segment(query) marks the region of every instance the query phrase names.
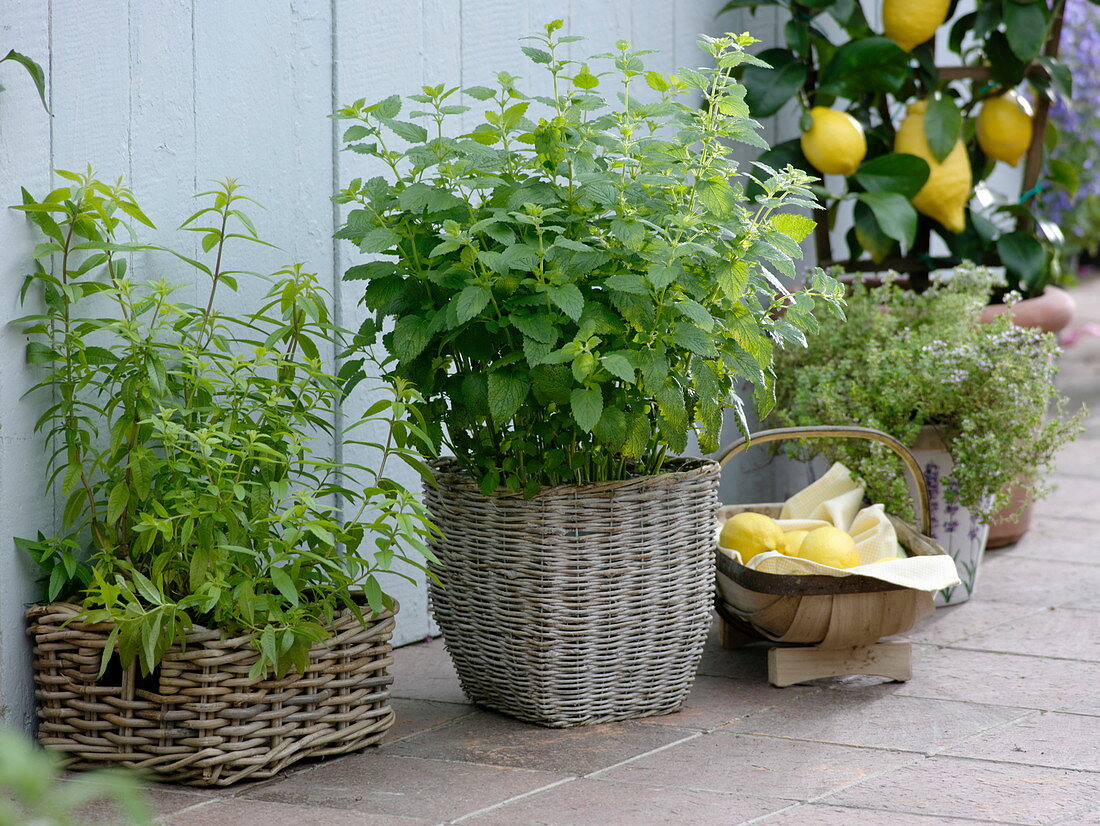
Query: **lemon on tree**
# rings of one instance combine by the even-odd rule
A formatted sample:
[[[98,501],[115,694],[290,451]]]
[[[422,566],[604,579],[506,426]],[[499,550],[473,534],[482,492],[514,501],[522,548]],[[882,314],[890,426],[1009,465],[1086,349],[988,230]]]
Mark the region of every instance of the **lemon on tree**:
[[[758,554],[779,549],[783,542],[783,530],[776,521],[765,515],[749,512],[743,512],[735,515],[724,523],[718,543],[724,548],[739,551],[743,565]]]
[[[976,134],[979,145],[987,156],[1015,167],[1031,144],[1033,131],[1033,117],[1030,103],[1011,89],[1005,94],[985,100],[977,119]]]
[[[960,137],[942,162],[936,160],[931,151],[925,131],[925,117],[928,101],[920,100],[909,105],[906,116],[895,135],[895,152],[914,155],[926,161],[930,169],[929,177],[923,186],[911,200],[914,207],[920,212],[937,221],[951,232],[961,233],[966,227],[965,208],[969,200],[972,184],[972,175],[969,157]]]
[[[846,532],[833,526],[823,526],[813,530],[802,540],[796,556],[800,558],[837,568],[848,568],[860,565],[860,558],[854,539]]]
[[[866,154],[867,146],[862,124],[849,114],[817,105],[808,112],[813,125],[802,134],[800,143],[803,153],[808,161],[822,174],[850,175],[854,173]]]
[[[906,51],[910,51],[933,37],[936,31],[946,20],[951,0],[884,0],[883,7],[884,34]]]

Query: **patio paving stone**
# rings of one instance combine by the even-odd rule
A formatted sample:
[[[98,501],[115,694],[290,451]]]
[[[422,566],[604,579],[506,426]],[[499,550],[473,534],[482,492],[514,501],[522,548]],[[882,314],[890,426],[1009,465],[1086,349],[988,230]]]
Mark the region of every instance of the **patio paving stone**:
[[[1013,558],[1030,558],[1044,560],[1054,560],[1100,566],[1100,550],[1096,546],[1095,539],[1100,532],[1100,528],[1093,519],[1078,518],[1088,513],[1100,513],[1100,508],[1093,507],[1090,511],[1077,514],[1072,518],[1047,518],[1045,512],[1049,504],[1045,500],[1036,506],[1037,517],[1027,533],[1013,546],[1003,549],[1010,552]],[[1064,488],[1073,485],[1077,480],[1070,477],[1060,477],[1055,480]],[[992,562],[997,561],[1002,549],[996,549],[987,554],[986,560]],[[1097,441],[1094,454],[1088,459],[1095,464],[1100,454],[1100,441]]]
[[[462,821],[479,826],[595,826],[654,826],[715,826],[738,823],[764,815],[788,805],[786,801],[710,791],[649,787],[605,781],[601,778],[574,780]]]
[[[1028,655],[1100,662],[1100,633],[1096,633],[1100,623],[1095,611],[1052,608],[1052,609],[1017,620],[992,630],[974,635],[954,646],[961,649],[993,651]]]
[[[656,786],[716,791],[804,801],[916,759],[912,753],[851,747],[822,743],[735,734],[723,730],[640,758],[599,774],[599,778]]]
[[[490,712],[479,712],[429,732],[415,735],[382,748],[388,754],[574,774],[586,774],[696,734],[690,730],[667,726],[626,723],[611,723],[563,729],[538,727]]]
[[[433,728],[477,711],[475,706],[463,703],[438,702],[397,697],[390,701],[395,713],[395,722],[386,735],[382,743],[390,743],[418,732]]]
[[[1097,477],[1096,468],[1077,477],[1052,480],[1060,483],[1059,489],[1052,495],[1041,502],[1040,506],[1044,518],[1049,519],[1070,518],[1095,522],[1100,521],[1100,508],[1096,507],[1100,499],[1100,481]],[[1070,445],[1069,452],[1082,451],[1080,445]],[[1094,463],[1097,454],[1092,453]]]
[[[833,806],[810,803],[799,804],[754,822],[753,826],[822,826],[829,824],[848,826],[926,826],[974,826],[974,820],[893,812],[886,813],[880,810],[860,808]]]
[[[941,756],[933,756],[831,794],[822,803],[859,806],[887,811],[972,818],[1036,826],[1053,823],[1083,811],[1100,799],[1100,774]],[[889,815],[884,815],[881,823],[893,825]]]
[[[962,738],[1019,718],[1028,712],[1022,709],[979,705],[954,701],[901,696],[871,688],[827,692],[802,696],[780,708],[754,714],[723,729],[737,733],[770,735],[818,742],[922,752],[939,750]]]
[[[1015,554],[999,556],[994,551],[985,560],[980,570],[977,589],[979,595],[983,593],[995,595],[998,603],[1016,603],[1027,606],[1057,606],[1094,595],[1100,590],[1100,566],[1058,561],[1023,558]]]
[[[1007,727],[969,739],[946,750],[945,754],[1015,763],[1100,772],[1100,717],[1049,712],[1036,714]]]
[[[249,799],[338,810],[444,821],[501,803],[512,798],[569,778],[567,773],[553,773],[479,764],[396,756],[379,750],[371,750],[364,753],[336,759],[277,783],[254,789],[245,795]]]
[[[391,696],[460,704],[469,702],[461,688],[458,678],[441,638],[437,638],[430,641],[400,648],[401,656],[396,656],[391,671],[394,680],[391,690]]]
[[[391,814],[378,815],[335,810],[311,806],[301,806],[242,799],[215,800],[174,815],[164,822],[164,826],[223,826],[251,824],[262,824],[266,826],[375,826],[430,826],[431,820],[397,817]]]
[[[992,653],[926,646],[913,646],[913,678],[905,683],[879,686],[875,689],[885,695],[910,696],[1051,711],[1079,707],[1100,685],[1100,664],[1077,662],[1000,653]],[[839,689],[866,688],[878,678],[848,677],[819,681],[821,685]]]
[[[1029,615],[1043,609],[1032,604],[1026,605],[975,598],[961,604],[937,609],[930,615],[921,619],[912,630],[896,638],[918,643],[938,645],[948,645],[971,635]]]
[[[789,702],[802,693],[812,693],[818,689],[807,686],[795,686],[779,689],[766,682],[753,682],[716,677],[698,676],[681,711],[668,715],[639,719],[637,724],[666,725],[703,730],[725,725],[749,714]]]

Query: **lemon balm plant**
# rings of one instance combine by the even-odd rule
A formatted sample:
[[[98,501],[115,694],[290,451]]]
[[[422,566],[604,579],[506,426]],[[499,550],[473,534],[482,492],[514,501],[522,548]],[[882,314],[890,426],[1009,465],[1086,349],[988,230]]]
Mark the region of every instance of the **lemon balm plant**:
[[[38,200],[25,190],[22,209],[45,236],[22,292],[24,300],[42,300],[42,310],[17,321],[30,338],[26,357],[43,375],[31,392],[49,404],[38,425],[49,449],[46,491],[60,491],[61,531],[17,541],[44,567],[47,599],[77,602],[83,619],[114,626],[102,653],[102,672],[116,651],[125,667],[136,661],[147,674],[198,624],[247,637],[255,653],[252,677],[306,670],[310,648],[327,636],[326,626],[344,609],[362,618],[359,590],[372,614],[394,607],[377,577],[397,560],[416,565],[415,549],[423,549],[429,525],[411,493],[386,476],[387,461],[418,462],[409,447],[424,436],[410,413],[414,393],[400,380],[367,416],[390,435],[375,469],[342,463],[327,456],[329,439],[355,440],[364,421],[339,430],[333,423],[345,389],[325,365],[341,333],[330,319],[328,295],[315,277],[297,265],[265,277],[229,267],[248,245],[263,244],[245,210],[249,200],[232,180],[203,195],[205,203],[182,227],[200,237],[204,261],[175,253],[206,285],[199,305],[180,300],[181,284],[131,274],[128,262],[170,252],[137,242],[134,226],[152,226],[129,190],[85,174],[57,172],[70,183]],[[252,309],[221,310],[218,299],[235,292],[242,277],[259,297]]]
[[[345,279],[365,281],[363,302],[373,314],[360,331],[360,344],[381,340],[396,359],[392,370],[423,393],[433,438],[455,454],[439,464],[426,500],[445,533],[434,545],[441,588],[430,586],[436,616],[466,693],[477,702],[547,726],[573,725],[670,712],[680,705],[692,681],[706,635],[713,589],[713,529],[718,469],[714,462],[675,458],[695,432],[704,451],[716,448],[724,410],[739,404],[735,383],[748,378],[765,408],[770,402],[776,348],[802,344],[820,304],[837,309],[838,285],[818,271],[801,292],[788,290],[800,244],[814,224],[795,211],[813,207],[805,172],[760,168],[758,202],[750,202],[730,153],[732,141],[764,146],[731,70],[751,61],[748,35],[702,39],[713,65],[666,75],[648,68],[626,41],[586,62],[563,58],[562,21],[554,21],[522,50],[548,77],[551,95],[527,95],[517,75],[498,73],[494,87],[425,87],[403,119],[399,96],[343,107],[347,148],[379,160],[386,175],[353,182],[337,197],[352,207],[339,234],[378,259],[349,268]]]
[[[761,168],[759,205],[747,202],[728,148],[730,140],[763,147],[744,100],[745,91],[727,72],[754,59],[745,54],[748,36],[702,40],[715,66],[665,75],[647,69],[626,42],[586,63],[562,59],[558,20],[523,51],[552,77],[552,97],[526,95],[515,76],[500,72],[497,87],[468,87],[463,94],[484,106],[483,121],[452,138],[446,128],[467,110],[456,87],[432,86],[413,96],[408,121],[398,119],[403,104],[398,96],[342,108],[338,116],[355,122],[344,133],[348,149],[381,159],[389,175],[351,182],[338,199],[354,206],[338,235],[383,258],[348,269],[346,280],[366,282],[363,302],[374,315],[361,332],[361,342],[371,341],[388,318],[394,325],[382,338],[396,359],[394,371],[423,392],[437,441],[446,441],[487,494],[500,487],[532,494],[542,486],[607,480],[660,471],[666,458],[685,449],[694,428],[705,451],[715,449],[724,407],[736,403],[734,383],[748,377],[767,406],[776,346],[802,343],[816,301],[836,307],[835,284],[819,274],[793,295],[776,276],[794,276],[794,260],[813,223],[792,211],[813,206],[804,172]],[[697,94],[710,102],[700,110]]]
[[[741,72],[754,117],[772,116],[793,99],[802,107],[801,134],[779,144],[761,158],[771,165],[790,163],[826,178],[819,190],[829,214],[817,231],[821,264],[840,263],[847,271],[896,269],[909,275],[918,287],[926,283],[929,272],[971,260],[1005,268],[1009,279],[998,295],[1011,289],[1031,298],[1062,277],[1057,253],[1063,241],[1059,228],[1035,208],[1041,190],[1074,186],[1073,170],[1057,163],[1042,169],[1042,141],[1055,137],[1045,118],[1048,101],[1071,95],[1071,75],[1056,58],[1063,4],[1058,0],[1026,2],[977,1],[971,10],[960,13],[946,0],[885,0],[877,4],[856,0],[732,0],[724,8],[783,7],[786,18],[784,45],[757,53],[771,68],[747,65]],[[989,178],[999,163],[1017,167],[1023,161],[1022,195],[999,192]],[[827,228],[835,223],[842,203],[852,207],[846,254],[834,253]],[[936,46],[949,56],[955,66],[937,66]],[[945,245],[946,254],[937,253],[930,240],[934,234]]]

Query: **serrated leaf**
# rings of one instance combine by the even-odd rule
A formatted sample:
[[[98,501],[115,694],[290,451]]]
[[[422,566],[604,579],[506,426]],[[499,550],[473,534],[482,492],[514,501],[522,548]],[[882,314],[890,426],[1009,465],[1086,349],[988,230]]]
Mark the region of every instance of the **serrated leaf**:
[[[552,344],[558,340],[559,330],[545,316],[521,316],[513,314],[509,318],[510,323],[525,335],[540,342]]]
[[[602,393],[599,387],[577,388],[572,391],[570,398],[570,403],[573,416],[579,427],[586,432],[592,432],[598,423],[603,411],[603,400]]]
[[[777,214],[770,217],[770,222],[774,228],[796,242],[800,243],[812,233],[816,225],[815,221],[808,217],[796,214]]]
[[[431,329],[429,321],[419,316],[404,316],[396,322],[394,329],[390,335],[390,350],[399,361],[406,362],[413,360],[423,351],[431,339]]]
[[[629,359],[624,355],[620,353],[611,353],[601,357],[600,361],[603,367],[613,375],[625,382],[633,382],[635,377],[635,371]]]
[[[369,254],[386,252],[392,249],[400,239],[398,235],[386,227],[373,227],[365,232],[358,242],[360,252]]]
[[[644,225],[637,221],[616,218],[611,221],[609,230],[628,250],[640,250],[645,243],[646,231]]]
[[[713,341],[707,333],[695,325],[684,322],[677,322],[674,327],[672,339],[676,344],[698,355],[709,357],[716,357],[718,353]]]
[[[524,379],[504,371],[498,370],[488,374],[488,402],[490,414],[495,424],[500,427],[509,422],[521,406],[526,398],[529,389],[528,384]]]
[[[577,321],[583,312],[585,301],[579,289],[574,283],[550,287],[547,292],[552,302],[562,310],[572,321]]]
[[[455,298],[455,312],[459,323],[463,324],[476,317],[489,303],[492,293],[486,288],[479,285],[469,285]]]
[[[641,276],[631,273],[615,274],[608,278],[604,283],[607,288],[634,295],[648,295],[650,290],[649,286]]]
[[[748,288],[749,278],[749,266],[743,261],[721,261],[716,268],[716,274],[719,286],[725,296],[730,300],[736,301],[741,299],[745,294]]]

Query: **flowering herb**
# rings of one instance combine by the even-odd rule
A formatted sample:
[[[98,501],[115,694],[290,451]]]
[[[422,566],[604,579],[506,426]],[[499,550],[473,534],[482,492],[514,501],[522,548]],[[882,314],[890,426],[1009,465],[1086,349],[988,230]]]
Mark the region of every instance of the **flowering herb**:
[[[1066,237],[1068,253],[1085,251],[1094,256],[1100,251],[1100,74],[1095,70],[1100,64],[1100,8],[1086,0],[1067,0],[1061,46],[1061,59],[1073,76],[1073,97],[1058,97],[1050,112],[1058,131],[1058,140],[1048,163],[1052,173],[1063,185],[1044,194],[1044,210],[1050,219],[1061,226]]]
[[[939,279],[922,295],[899,287],[889,277],[881,287],[854,286],[847,305],[848,324],[826,322],[809,337],[807,348],[779,353],[775,418],[783,425],[851,424],[878,428],[912,446],[923,426],[933,426],[947,446],[955,465],[949,476],[931,478],[947,499],[987,518],[1006,504],[1005,489],[1018,475],[1025,475],[1033,498],[1045,493],[1042,482],[1057,450],[1079,432],[1082,415],[1066,416],[1066,403],[1054,386],[1059,350],[1052,335],[1036,329],[1013,326],[1007,314],[982,325],[977,316],[995,279],[988,270],[963,264],[952,278]],[[879,444],[853,440],[830,440],[805,446],[849,467],[866,482],[869,497],[896,514],[911,516],[911,501],[900,461]],[[958,507],[948,507],[951,522]]]

